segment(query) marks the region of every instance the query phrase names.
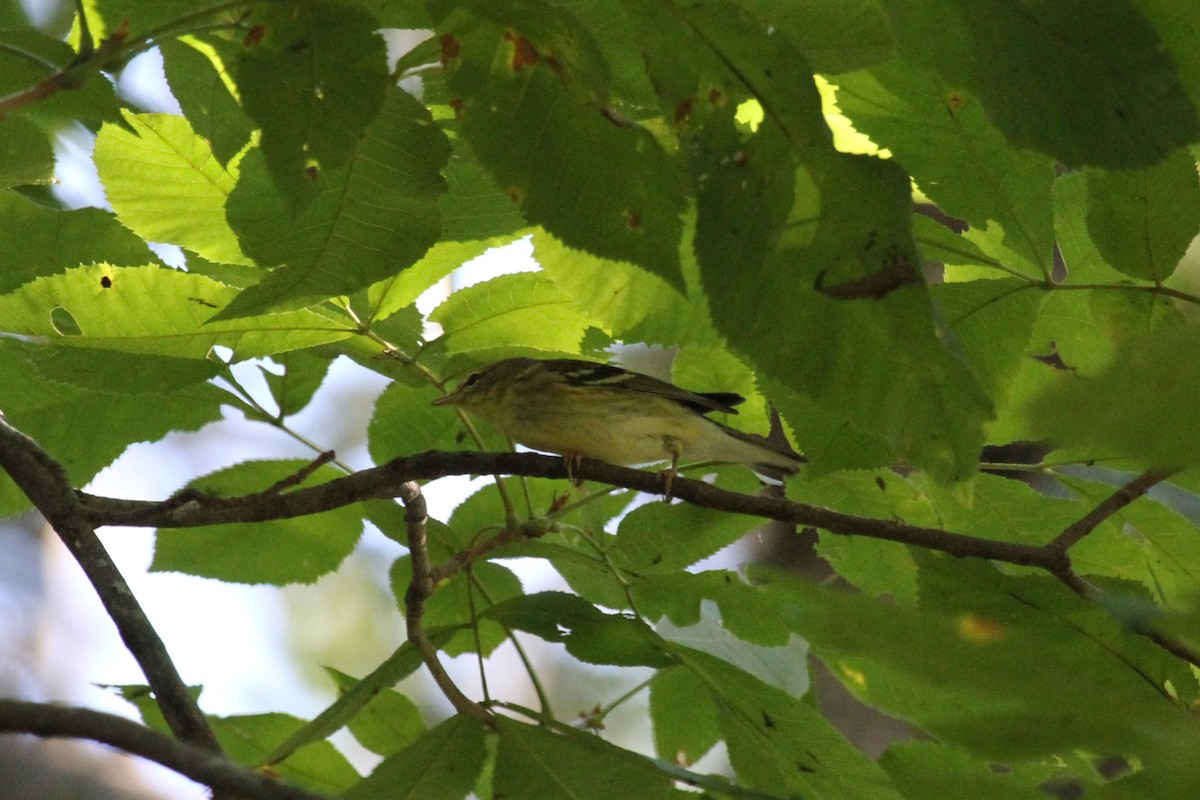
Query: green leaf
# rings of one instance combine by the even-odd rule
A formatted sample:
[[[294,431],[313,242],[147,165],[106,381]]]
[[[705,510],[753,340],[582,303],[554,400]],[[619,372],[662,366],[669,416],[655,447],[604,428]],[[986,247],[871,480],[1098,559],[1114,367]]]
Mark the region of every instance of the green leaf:
[[[670,155],[649,131],[636,124],[626,124],[604,114],[609,79],[601,52],[590,31],[564,6],[535,2],[517,8],[476,0],[470,3],[437,3],[432,10],[444,42],[448,42],[448,87],[463,136],[508,195],[518,202],[527,220],[543,226],[567,244],[605,258],[635,262],[675,286],[680,284],[678,252],[683,206],[679,171]],[[631,171],[640,176],[635,182],[625,178]]]
[[[312,742],[324,740],[349,723],[374,697],[413,673],[423,665],[420,654],[411,642],[404,642],[386,659],[370,673],[351,686],[343,690],[337,700],[273,749],[260,763],[268,765],[284,760],[298,749]],[[449,631],[425,629],[435,647],[444,643],[449,637]]]
[[[342,166],[322,168],[315,195],[297,211],[269,180],[264,150],[251,150],[241,163],[241,179],[230,197],[229,219],[245,250],[262,265],[276,267],[261,283],[244,291],[222,314],[222,319],[308,306],[328,297],[351,294],[417,262],[437,239],[440,223],[436,200],[446,187],[439,171],[449,153],[443,134],[432,124],[427,110],[403,90],[391,88],[377,118],[355,141]]]
[[[409,698],[393,689],[385,688],[378,692],[348,724],[358,743],[375,753],[386,756],[412,744],[425,732],[426,728],[421,712]],[[360,681],[333,668],[325,668],[327,672],[337,685],[340,697],[353,689]]]
[[[893,745],[880,757],[880,763],[904,796],[909,798],[970,797],[976,800],[1025,800],[1032,797],[1049,796],[1059,786],[1067,787],[1082,782],[1090,784],[1080,772],[1061,760],[1053,764],[1006,764],[1002,770],[987,759],[979,758],[957,749],[932,742],[904,742]]]
[[[31,358],[44,378],[94,392],[136,395],[173,392],[205,382],[218,374],[219,365],[212,361],[140,354],[135,355],[126,352],[50,346],[29,353]]]
[[[301,720],[286,714],[270,713],[208,718],[227,757],[241,764],[257,765],[270,750],[273,744],[285,738],[302,724]],[[340,794],[358,781],[359,775],[346,759],[330,742],[313,742],[294,754],[286,761],[272,766],[272,771],[288,781],[319,792]]]
[[[146,264],[155,258],[143,241],[119,224],[112,215],[99,209],[54,210],[37,205],[15,193],[0,193],[0,217],[4,220],[6,235],[0,238],[0,292],[6,293],[37,277],[52,275],[80,265],[98,262],[127,266]],[[8,317],[3,317],[0,327],[9,330]]]
[[[415,387],[395,382],[386,388],[375,404],[375,410],[367,430],[369,451],[375,463],[382,463],[398,456],[409,455],[428,450],[458,450],[471,448],[471,444],[458,416],[452,409],[434,407],[430,404],[442,394],[430,385]],[[496,435],[489,435],[486,440],[493,451],[507,449],[504,440]]]
[[[487,758],[485,730],[479,721],[467,715],[458,715],[443,722],[403,750],[388,757],[366,778],[343,795],[346,800],[460,800],[471,792]]]
[[[1127,458],[1161,467],[1180,467],[1200,462],[1200,448],[1189,416],[1180,413],[1200,391],[1200,362],[1180,355],[1193,352],[1200,346],[1200,329],[1190,325],[1175,328],[1122,347],[1109,367],[1088,378],[1061,373],[1055,385],[1034,401],[1028,413],[1031,429],[1060,446],[1080,449],[1098,458]]]
[[[212,261],[239,264],[248,263],[225,219],[226,201],[237,180],[237,174],[215,159],[207,141],[197,135],[185,118],[164,114],[135,114],[124,111],[124,121],[132,130],[116,124],[106,124],[96,138],[95,160],[109,200],[122,223],[146,240],[178,244]]]
[[[680,348],[671,363],[671,379],[676,385],[696,391],[721,391],[734,392],[746,398],[744,402],[737,405],[737,415],[723,414],[707,415],[730,427],[766,436],[770,428],[767,403],[759,391],[753,370],[728,350],[716,347],[690,346]],[[747,487],[746,491],[755,491]]]
[[[971,365],[973,374],[997,408],[1005,407],[1016,373],[1027,356],[1035,322],[1042,305],[1043,295],[1023,281],[1007,280],[981,280],[937,285],[930,288],[932,298],[943,315],[948,329],[952,331],[965,361]]]
[[[1068,271],[1068,280],[1072,282],[1117,282],[1125,280],[1125,276],[1105,261],[1091,235],[1087,222],[1090,206],[1088,201],[1087,171],[1079,171],[1058,176],[1055,181],[1053,191],[1055,210],[1055,236],[1064,264]]]
[[[642,621],[618,614],[606,614],[578,596],[559,592],[543,592],[537,594],[520,596],[492,607],[487,615],[507,628],[528,631],[548,641],[564,643],[568,652],[585,663],[627,666],[669,666],[674,660],[664,652],[661,639]]]
[[[834,447],[833,438],[860,432],[887,445],[897,455],[947,481],[961,480],[972,473],[993,408],[966,364],[947,349],[934,322],[928,294],[923,287],[902,287],[874,300],[835,298],[811,290],[803,278],[798,279],[796,258],[819,260],[815,254],[781,256],[752,280],[731,273],[714,279],[712,287],[714,317],[738,350],[752,354],[764,377],[811,396],[827,415],[829,427],[819,435],[831,442],[816,449],[823,453]],[[787,397],[771,392],[786,420],[795,427],[804,424],[804,407],[797,409]],[[814,431],[798,437],[807,451],[812,443],[822,445]],[[878,461],[862,461],[859,466],[878,465]]]
[[[337,568],[350,553],[362,533],[361,513],[354,506],[347,506],[314,515],[256,523],[237,523],[182,529],[158,529],[151,571],[174,571],[232,582],[280,585],[312,582]],[[236,496],[264,490],[294,475],[309,463],[298,460],[244,462],[209,474],[190,483],[189,488],[223,497]],[[299,486],[310,486],[341,476],[340,472],[330,467],[321,467]]]
[[[236,60],[236,51],[230,42],[214,37],[206,38],[187,36],[177,39],[160,40],[158,45],[163,57],[164,71],[172,92],[197,133],[208,141],[216,158],[226,165],[239,153],[249,140],[254,127],[231,90],[233,80],[227,67]]]
[[[945,525],[936,506],[925,490],[925,482],[917,482],[914,476],[904,477],[888,469],[875,472],[854,471],[831,474],[805,483],[805,501],[821,507],[877,519],[898,519],[910,524],[932,527]],[[889,596],[902,605],[915,605],[917,589],[915,564],[908,546],[869,538],[839,535],[821,532],[817,552],[832,565],[839,575],[869,596]],[[976,476],[973,485],[986,476]],[[956,490],[950,489],[947,494],[954,495]]]
[[[817,73],[843,73],[865,68],[894,56],[894,42],[885,17],[877,3],[872,0],[844,0],[834,3],[794,3],[787,0],[750,0],[744,4],[753,14],[791,38]]]
[[[753,50],[756,35],[736,19],[717,16],[696,23],[705,33],[767,78],[754,86],[774,111],[754,132],[743,131],[729,110],[712,113],[692,149],[692,172],[700,187],[695,248],[714,321],[735,351],[748,355],[764,377],[807,395],[841,419],[831,420],[838,432],[848,423],[885,443],[898,455],[947,481],[960,480],[972,472],[992,408],[966,367],[942,344],[917,267],[919,263],[910,228],[911,200],[907,178],[895,163],[832,151],[820,111],[820,100],[800,56],[777,42],[773,48]]]
[[[713,345],[720,340],[709,317],[706,299],[698,286],[684,295],[662,278],[630,263],[607,260],[567,246],[548,233],[538,230],[534,236],[534,256],[545,272],[590,320],[614,337],[632,341],[663,344],[694,343]]]
[[[0,318],[10,333],[48,337],[56,344],[189,358],[205,358],[214,345],[235,349],[237,358],[251,358],[336,341],[352,334],[346,327],[308,310],[255,318],[214,321],[215,311],[231,301],[237,291],[199,275],[154,266],[120,267],[97,264],[73,269],[61,275],[40,278],[5,296],[0,296]],[[74,329],[60,330],[56,322],[72,324]]]
[[[155,379],[112,374],[102,366],[128,368],[126,361],[105,361],[112,354],[98,353],[93,375],[63,383],[56,376],[43,374],[37,362],[47,359],[57,362],[58,354],[6,337],[0,337],[0,406],[9,422],[33,438],[65,467],[73,485],[82,486],[125,451],[132,442],[157,441],[171,431],[192,431],[221,418],[220,405],[228,395],[210,384],[190,382],[199,375],[186,370],[174,373],[181,383],[172,387],[169,382],[155,385]],[[0,483],[0,513],[14,513],[29,506],[5,475]],[[125,379],[144,389],[178,389],[162,393],[132,394],[111,392],[113,382]],[[59,361],[50,371],[67,367],[70,361]],[[79,384],[94,382],[100,390],[94,391]]]
[[[36,125],[20,117],[14,116],[0,119],[0,190],[20,185],[49,183],[53,179],[54,153],[47,135]]]
[[[955,232],[944,224],[920,213],[913,213],[912,220],[914,240],[920,248],[925,261],[941,262],[945,267],[969,265],[977,265],[986,266],[998,270],[1003,266],[994,258],[983,251],[980,246],[968,238]],[[1000,277],[999,272],[986,275],[974,275],[971,277]]]
[[[500,737],[495,762],[494,791],[496,797],[523,797],[544,800],[665,800],[676,796],[669,778],[645,760],[594,735],[580,731],[560,735],[541,727],[524,724],[499,716],[496,721]]]
[[[1148,498],[1125,507],[1072,549],[1072,556],[1087,573],[1137,582],[1158,601],[1170,608],[1188,608],[1200,594],[1200,578],[1192,567],[1200,561],[1200,535],[1194,522],[1184,515],[1192,511],[1186,501],[1177,510]],[[1117,489],[1111,482],[1090,481],[1064,475],[1062,480],[1081,501],[1078,516],[1082,516],[1086,509],[1097,506]],[[1127,482],[1135,476],[1128,473],[1118,473],[1098,476]]]
[[[496,239],[463,242],[441,241],[433,245],[418,261],[408,268],[392,274],[373,284],[367,289],[368,318],[375,319],[387,318],[401,309],[410,307],[425,291],[449,275],[457,268],[495,247],[509,244],[508,236]]]
[[[139,0],[102,0],[102,2],[90,4],[88,8],[93,34],[100,37],[111,34],[120,23],[126,23],[132,35],[142,35],[150,30],[175,22],[181,17],[194,15],[209,23],[237,23],[244,13],[243,9],[223,7],[213,8],[213,4],[204,0],[161,0],[155,3],[144,3]],[[99,12],[100,20],[94,15]]]
[[[281,5],[270,4],[253,9],[249,22],[261,26],[262,36],[243,45],[237,79],[246,111],[262,128],[262,149],[270,176],[295,210],[294,202],[316,189],[322,191],[329,172],[350,164],[361,151],[360,137],[381,111],[388,90],[386,55],[377,20],[363,9],[344,4],[305,0]],[[383,130],[375,125],[375,136]]]
[[[442,238],[447,241],[461,241],[482,240],[512,235],[526,225],[512,198],[499,187],[494,178],[456,135],[451,141],[453,151],[443,171],[448,189],[439,200],[443,222]]]
[[[685,627],[677,627],[668,620],[660,621],[656,628],[657,632],[669,641],[706,653],[739,668],[753,677],[794,697],[801,697],[809,690],[809,676],[806,661],[808,649],[806,642],[792,634],[784,645],[765,646],[749,643],[741,638],[735,638],[731,630],[723,625],[722,615],[716,602],[707,600],[702,602],[699,621]],[[753,604],[755,613],[768,613],[771,603],[767,601]],[[758,599],[766,600],[766,591],[757,591]]]
[[[1135,650],[1146,651],[1149,645],[1048,577],[1003,575],[981,563],[927,556],[923,560],[922,609],[912,610],[846,593],[786,582],[792,623],[844,683],[868,703],[915,722],[942,741],[994,759],[1026,758],[1077,748],[1162,759],[1191,752],[1194,720],[1139,670]],[[930,566],[947,575],[938,586],[928,582]]]
[[[893,448],[878,435],[863,429],[847,419],[846,413],[835,408],[826,408],[811,397],[760,373],[757,377],[763,387],[763,393],[780,413],[786,429],[792,432],[798,448],[810,460],[804,472],[811,478],[850,469],[875,469],[893,463],[894,457]]]
[[[1108,263],[1134,278],[1158,282],[1170,276],[1200,229],[1200,181],[1197,177],[1195,158],[1186,150],[1179,150],[1157,165],[1136,171],[1112,172],[1087,170],[1088,229],[1099,251]]]
[[[532,345],[539,349],[576,352],[589,322],[553,281],[537,273],[517,273],[482,282],[454,293],[430,314],[430,320],[443,326],[443,334],[433,345],[442,352],[457,353],[516,345]]]
[[[910,488],[920,491],[921,504],[912,506],[921,513],[935,515],[936,526],[996,540],[1033,545],[1042,544],[1048,531],[1059,532],[1086,513],[1088,506],[1077,498],[1051,496],[1032,487],[1024,482],[994,475],[982,474],[974,479],[969,493],[932,485],[929,481],[916,478],[909,481]]]
[[[723,737],[729,749],[730,760],[740,784],[778,796],[831,796],[880,800],[899,800],[900,796],[877,765],[850,745],[809,705],[756,679],[727,663],[710,655],[676,645],[675,650],[686,666],[704,684],[717,711]]]
[[[639,611],[648,619],[656,619],[661,627],[666,619],[672,628],[686,629],[702,625],[706,616],[711,620],[719,616],[725,630],[744,641],[771,648],[783,647],[789,643],[790,633],[778,604],[778,598],[758,587],[748,585],[738,573],[722,570],[712,570],[697,573],[683,572],[647,576],[636,580],[630,588]],[[710,607],[715,601],[716,613]]]
[[[838,105],[858,129],[892,152],[925,194],[948,214],[966,221],[973,229],[968,237],[1010,269],[1037,279],[1052,272],[1054,240],[1051,195],[1055,163],[1045,156],[1011,146],[987,118],[978,99],[932,74],[897,61],[865,73],[838,77]]]
[[[648,503],[633,510],[621,520],[617,535],[607,554],[616,567],[638,574],[657,574],[673,572],[696,563],[738,540],[751,529],[762,523],[758,518],[705,509],[686,504]]]
[[[35,92],[29,103],[20,108],[25,115],[53,126],[82,119],[93,121],[118,119],[117,105],[112,83],[96,71],[87,76],[76,73],[72,76],[83,83],[71,87],[71,91],[60,91],[62,80],[54,77],[76,59],[76,52],[64,42],[29,28],[0,30],[0,98],[39,88],[51,87],[49,91]]]
[[[655,750],[660,758],[684,766],[690,766],[707,753],[722,738],[717,715],[713,704],[695,702],[707,692],[704,683],[686,667],[676,666],[659,671],[650,685],[649,708],[654,737]]]
[[[282,419],[297,413],[307,406],[327,375],[332,363],[329,358],[306,351],[295,351],[288,353],[276,355],[271,359],[283,368],[283,374],[279,374],[264,366],[260,370],[278,408],[278,418]]]
[[[1159,35],[1129,0],[1077,0],[1033,5],[998,3],[981,6],[971,0],[891,0],[883,5],[903,56],[919,64],[935,67],[950,85],[963,84],[981,99],[989,115],[1016,146],[1039,150],[1071,166],[1091,165],[1123,169],[1156,163],[1177,147],[1192,142],[1200,134],[1195,107],[1181,86],[1178,72]]]

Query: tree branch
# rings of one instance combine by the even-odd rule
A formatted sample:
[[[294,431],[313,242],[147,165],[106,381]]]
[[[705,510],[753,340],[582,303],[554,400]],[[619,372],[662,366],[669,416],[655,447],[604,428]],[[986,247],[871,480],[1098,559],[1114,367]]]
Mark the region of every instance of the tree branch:
[[[426,533],[427,521],[426,503],[416,482],[406,482],[402,487],[400,498],[406,509],[406,519],[412,570],[412,576],[405,597],[407,636],[417,649],[439,688],[459,713],[474,717],[490,727],[495,723],[489,712],[465,696],[449,676],[441,664],[435,647],[421,625],[426,600],[432,595],[435,585],[431,575],[431,563],[429,558]]]
[[[569,477],[563,458],[530,453],[427,452],[396,458],[382,465],[314,486],[278,494],[226,498],[190,493],[185,499],[160,502],[120,500],[80,493],[80,501],[92,524],[179,528],[239,522],[253,522],[302,516],[372,499],[400,497],[405,482],[465,474],[503,474],[560,479]],[[700,481],[677,477],[672,488],[673,497],[703,507],[821,528],[835,534],[865,536],[938,550],[957,557],[977,557],[1048,569],[1062,563],[1063,555],[1037,546],[993,540],[897,522],[856,516],[784,499],[738,494]],[[584,459],[573,472],[576,477],[650,493],[662,490],[658,474]]]
[[[1092,509],[1080,519],[1066,528],[1062,533],[1048,544],[1048,548],[1065,551],[1084,538],[1103,522],[1148,492],[1153,486],[1175,474],[1175,470],[1150,469],[1138,475]]]
[[[298,787],[280,783],[262,774],[235,764],[207,750],[171,738],[145,726],[119,716],[84,708],[0,699],[0,733],[23,733],[52,738],[81,738],[96,741],[160,764],[194,781],[208,786],[217,791],[266,800],[328,800],[323,796]]]
[[[117,629],[124,643],[141,668],[171,730],[178,738],[216,754],[221,752],[215,736],[174,665],[166,648],[124,579],[95,533],[95,524],[84,510],[62,466],[48,455],[33,441],[0,417],[0,464],[53,528],[83,570]]]

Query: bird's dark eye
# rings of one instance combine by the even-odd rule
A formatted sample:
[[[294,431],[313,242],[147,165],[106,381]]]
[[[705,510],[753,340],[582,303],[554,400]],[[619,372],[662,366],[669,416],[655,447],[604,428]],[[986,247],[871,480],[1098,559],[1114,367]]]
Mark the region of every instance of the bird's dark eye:
[[[466,378],[463,384],[464,387],[468,387],[472,386],[477,383],[480,377],[480,373],[473,373]]]

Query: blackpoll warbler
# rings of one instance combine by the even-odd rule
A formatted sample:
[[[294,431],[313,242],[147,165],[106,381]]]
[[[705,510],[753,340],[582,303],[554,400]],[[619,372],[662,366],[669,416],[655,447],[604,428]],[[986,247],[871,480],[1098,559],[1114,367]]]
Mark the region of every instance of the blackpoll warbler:
[[[570,359],[509,358],[494,363],[469,376],[457,389],[432,404],[457,406],[490,422],[518,444],[565,456],[569,466],[582,456],[618,465],[636,465],[671,459],[667,487],[679,458],[744,463],[769,473],[795,474],[803,458],[760,437],[737,431],[703,416],[711,412],[737,413],[733,406],[745,400],[736,393],[695,393],[651,377],[606,364]]]

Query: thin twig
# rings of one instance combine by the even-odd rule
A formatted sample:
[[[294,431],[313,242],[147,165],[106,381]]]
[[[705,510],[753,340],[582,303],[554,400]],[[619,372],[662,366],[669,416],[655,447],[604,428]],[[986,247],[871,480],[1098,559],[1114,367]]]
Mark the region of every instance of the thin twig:
[[[1149,625],[1134,624],[1130,626],[1134,632],[1143,636],[1171,654],[1196,667],[1200,667],[1200,650],[1190,646],[1182,641],[1174,639]],[[1102,605],[1105,593],[1078,575],[1067,562],[1066,566],[1049,571],[1053,576],[1085,600]]]
[[[306,481],[311,475],[323,466],[334,461],[336,457],[334,451],[326,450],[321,452],[307,464],[292,474],[282,479],[264,491],[264,493],[277,494],[300,485]]]
[[[261,800],[327,800],[326,796],[274,780],[259,772],[237,765],[205,749],[179,741],[126,718],[90,709],[6,699],[0,699],[0,733],[25,733],[48,738],[76,738],[93,740],[158,763],[192,780],[224,793]]]

